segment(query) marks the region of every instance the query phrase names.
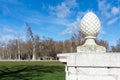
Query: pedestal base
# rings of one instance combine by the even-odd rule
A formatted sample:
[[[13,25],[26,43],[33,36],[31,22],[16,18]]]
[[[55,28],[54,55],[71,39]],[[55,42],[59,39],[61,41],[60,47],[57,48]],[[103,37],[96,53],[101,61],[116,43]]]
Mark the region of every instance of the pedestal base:
[[[106,51],[107,50],[103,47],[98,45],[84,45],[82,46],[78,46],[77,49],[77,53],[85,53],[83,52],[92,53],[102,53],[100,52],[105,53]]]
[[[92,38],[88,38],[88,40],[87,38],[84,44],[85,45],[79,46],[77,48],[77,53],[105,53],[106,52],[106,48],[102,46],[96,44],[94,39]]]
[[[58,58],[59,57],[62,63],[62,60],[65,64],[66,62],[66,80],[120,80],[120,53],[105,53],[107,54],[102,53],[98,53],[94,54],[95,53],[87,54],[89,53],[84,53],[78,54],[80,53],[69,53],[65,54],[58,54]]]
[[[104,68],[106,67],[101,68],[95,67],[97,68],[93,67],[82,67],[76,66],[78,67],[72,66],[67,66],[66,75],[66,80],[120,80],[120,68]]]

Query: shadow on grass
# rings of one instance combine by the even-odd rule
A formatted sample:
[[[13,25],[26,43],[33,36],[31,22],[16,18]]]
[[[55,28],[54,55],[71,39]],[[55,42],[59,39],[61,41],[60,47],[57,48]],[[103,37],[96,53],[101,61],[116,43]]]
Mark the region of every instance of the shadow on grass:
[[[0,66],[0,80],[62,80],[64,79],[64,67],[62,66],[49,66],[35,65],[34,66],[28,65],[30,66],[22,65],[18,65],[16,66],[10,67],[4,66]],[[54,76],[54,79],[53,78]]]

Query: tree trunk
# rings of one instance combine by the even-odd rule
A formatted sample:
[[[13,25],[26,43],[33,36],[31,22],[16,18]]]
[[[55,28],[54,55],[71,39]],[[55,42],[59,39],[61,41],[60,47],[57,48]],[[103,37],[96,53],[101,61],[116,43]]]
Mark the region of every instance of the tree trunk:
[[[35,45],[33,43],[33,53],[32,60],[36,60],[36,56],[35,49]]]
[[[20,60],[21,51],[20,50],[20,35],[18,33],[18,38],[17,42],[18,46],[18,60]]]

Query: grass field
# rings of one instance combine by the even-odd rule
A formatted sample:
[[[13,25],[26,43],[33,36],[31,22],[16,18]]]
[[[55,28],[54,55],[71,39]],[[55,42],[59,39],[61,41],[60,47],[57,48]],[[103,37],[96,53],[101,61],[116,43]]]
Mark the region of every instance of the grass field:
[[[64,65],[61,63],[57,61],[0,61],[0,80],[65,80],[65,78]]]

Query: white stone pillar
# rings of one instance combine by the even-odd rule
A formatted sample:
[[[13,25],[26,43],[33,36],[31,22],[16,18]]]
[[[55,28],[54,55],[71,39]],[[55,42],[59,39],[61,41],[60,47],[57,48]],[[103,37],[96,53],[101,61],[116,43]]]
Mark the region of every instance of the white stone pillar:
[[[78,46],[77,49],[77,53],[64,53],[56,55],[58,56],[60,61],[66,64],[66,70],[65,68],[66,76],[66,80],[120,80],[120,53],[107,53],[105,48],[96,44],[95,41],[96,38],[100,30],[101,26],[100,22],[97,16],[92,12],[88,12],[83,18],[81,21],[80,26],[80,30],[81,34],[85,37],[85,42],[82,46]]]

